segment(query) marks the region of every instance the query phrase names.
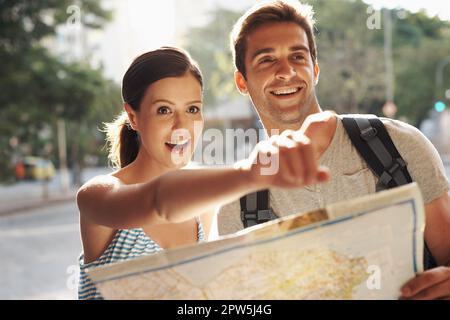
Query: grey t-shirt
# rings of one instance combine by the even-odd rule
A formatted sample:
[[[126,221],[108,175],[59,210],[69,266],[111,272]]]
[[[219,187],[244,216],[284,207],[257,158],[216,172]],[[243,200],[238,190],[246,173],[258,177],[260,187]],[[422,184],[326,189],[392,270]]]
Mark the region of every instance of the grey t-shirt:
[[[369,194],[375,193],[377,179],[353,145],[343,126],[342,121],[339,115],[337,122],[337,128],[331,143],[319,160],[320,164],[329,167],[331,174],[331,178],[329,182],[296,189],[284,189],[278,188],[270,189],[269,196],[270,206],[279,217],[302,212],[306,212],[324,207],[325,205]],[[446,176],[443,164],[436,150],[429,140],[416,128],[401,121],[384,118],[380,118],[383,122],[392,140],[405,162],[412,179],[418,183],[425,203],[429,203],[450,190],[450,184]],[[238,200],[220,208],[218,219],[219,235],[232,233],[244,229],[240,217],[240,205]]]

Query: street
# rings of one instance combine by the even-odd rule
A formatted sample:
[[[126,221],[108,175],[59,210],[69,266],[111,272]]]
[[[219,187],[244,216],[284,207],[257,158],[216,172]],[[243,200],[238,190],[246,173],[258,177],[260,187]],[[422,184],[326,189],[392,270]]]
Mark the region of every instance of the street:
[[[60,204],[47,206],[42,208],[0,216],[0,253],[2,260],[0,267],[0,299],[76,299],[77,295],[74,286],[75,272],[77,265],[77,258],[81,251],[81,244],[78,221],[78,211],[74,200]],[[41,197],[42,183],[37,181],[19,182],[12,186],[0,186],[0,209],[6,203],[36,200]],[[83,171],[83,182],[96,175],[111,171],[107,168],[93,168]],[[49,194],[54,195],[59,192],[59,178],[58,173],[49,184]]]
[[[76,299],[75,291],[68,288],[66,284],[73,273],[69,274],[66,272],[69,266],[77,264],[77,256],[81,251],[81,247],[78,222],[78,211],[74,202],[64,204],[8,216],[0,218],[0,253],[2,260],[0,267],[0,299]]]
[[[74,202],[67,202],[63,204],[54,205],[39,209],[27,211],[0,217],[0,255],[2,259],[0,266],[0,299],[76,299],[76,294],[74,287],[75,272],[77,264],[77,258],[81,251],[81,245],[78,222],[78,211]],[[450,177],[450,163],[446,167],[447,176]]]

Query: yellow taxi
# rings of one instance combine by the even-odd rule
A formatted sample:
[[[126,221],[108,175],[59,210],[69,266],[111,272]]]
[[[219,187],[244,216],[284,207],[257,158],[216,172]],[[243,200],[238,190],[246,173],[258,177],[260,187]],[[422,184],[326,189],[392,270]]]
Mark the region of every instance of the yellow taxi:
[[[24,173],[24,179],[43,180],[50,180],[55,174],[55,167],[51,161],[43,158],[37,157],[27,156],[29,157],[24,157],[23,161]]]

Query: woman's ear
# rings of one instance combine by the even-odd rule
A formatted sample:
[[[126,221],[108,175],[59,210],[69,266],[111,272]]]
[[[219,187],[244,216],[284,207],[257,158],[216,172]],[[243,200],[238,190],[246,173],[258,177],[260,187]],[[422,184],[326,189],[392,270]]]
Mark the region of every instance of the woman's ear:
[[[235,81],[236,86],[240,93],[244,95],[246,95],[248,94],[248,90],[245,78],[244,77],[240,71],[235,71],[234,75]]]
[[[124,103],[124,108],[128,116],[130,124],[133,130],[138,131],[137,118],[136,112],[128,103]]]

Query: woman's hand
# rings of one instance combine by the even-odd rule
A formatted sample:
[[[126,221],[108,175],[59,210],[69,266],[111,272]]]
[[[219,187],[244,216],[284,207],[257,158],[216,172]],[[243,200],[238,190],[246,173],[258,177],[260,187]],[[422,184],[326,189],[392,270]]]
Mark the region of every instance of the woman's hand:
[[[315,155],[315,151],[309,138],[300,131],[294,131],[288,130],[279,135],[274,135],[270,139],[258,143],[248,158],[239,164],[240,168],[248,170],[250,178],[257,187],[262,189],[270,187],[297,188],[307,185],[327,181],[330,176],[328,169],[318,165]]]

